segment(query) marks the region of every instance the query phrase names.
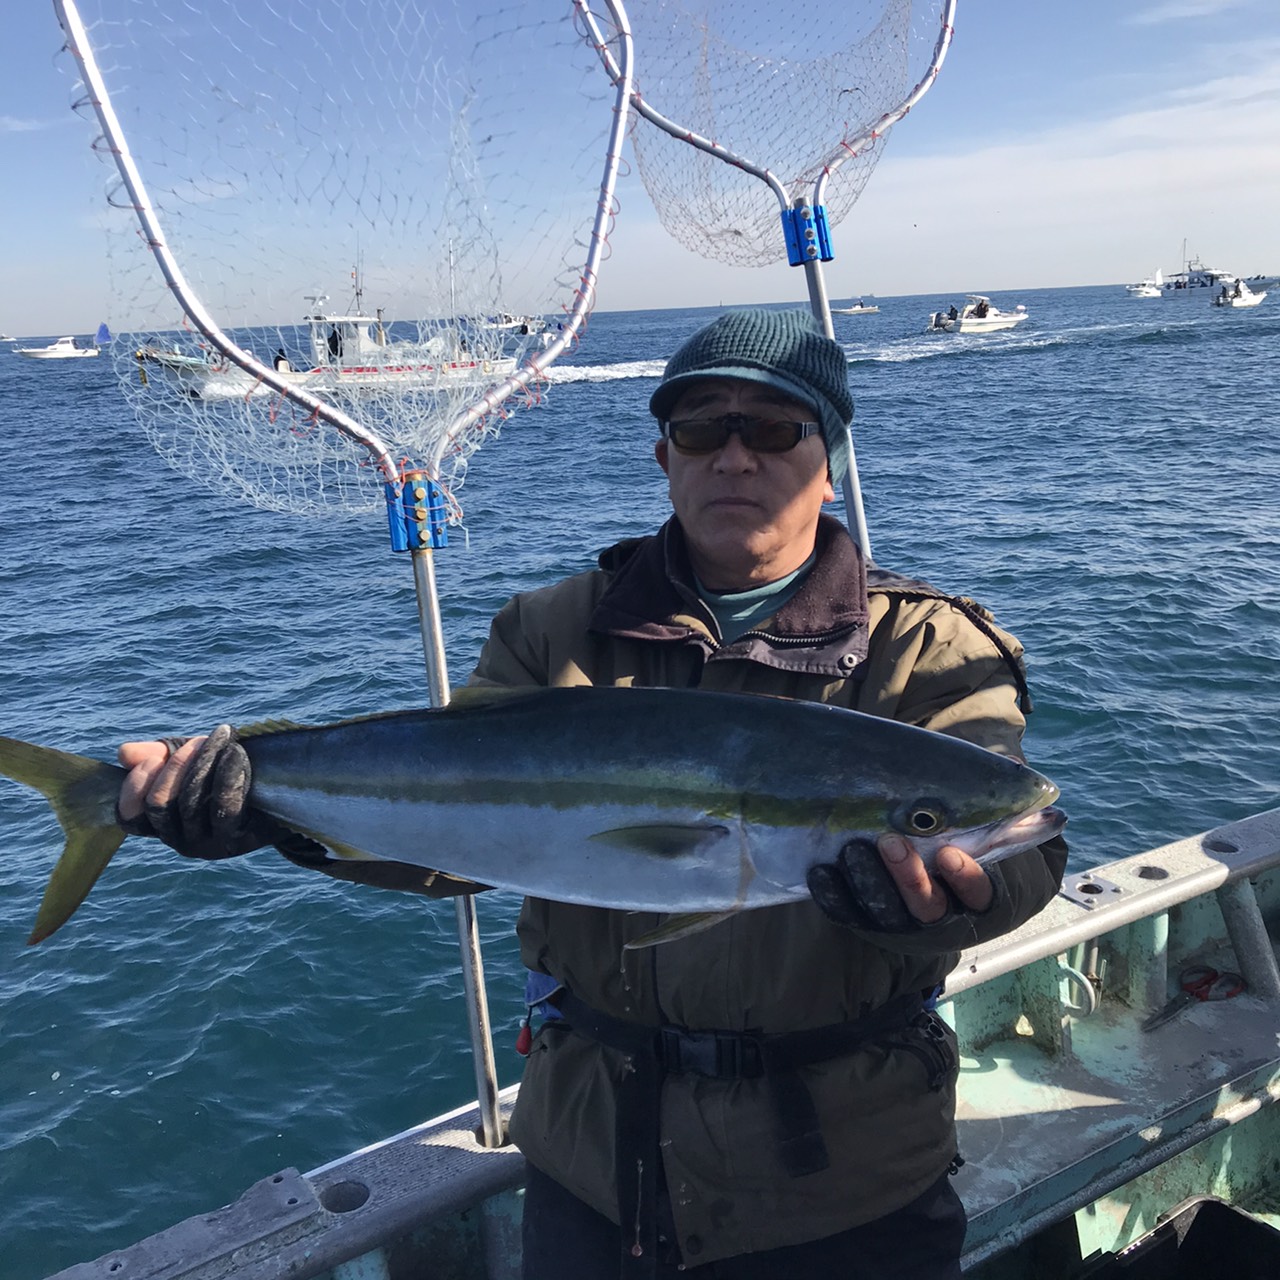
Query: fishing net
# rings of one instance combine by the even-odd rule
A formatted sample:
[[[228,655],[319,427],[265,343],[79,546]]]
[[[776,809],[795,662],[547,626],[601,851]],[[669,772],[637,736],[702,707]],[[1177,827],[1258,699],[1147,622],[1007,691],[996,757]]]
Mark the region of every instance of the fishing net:
[[[888,131],[930,84],[949,42],[951,5],[941,0],[811,0],[784,5],[753,0],[632,0],[628,7],[635,42],[636,92],[644,104],[675,126],[669,132],[638,120],[631,135],[639,173],[664,227],[681,244],[702,256],[738,266],[759,266],[786,258],[786,244],[779,225],[780,204],[823,183],[819,197],[833,226],[851,210],[885,148]],[[689,144],[693,135],[713,145],[711,150]]]
[[[611,39],[610,6],[581,0],[542,5],[448,0],[219,0],[215,5],[156,4],[154,0],[86,0],[76,7],[164,243],[209,322],[204,324],[161,273],[139,224],[136,194],[117,174],[111,141],[97,140],[107,164],[114,368],[145,433],[165,460],[203,485],[266,508],[314,515],[381,505],[388,465],[423,468],[444,487],[452,521],[461,517],[458,496],[470,455],[514,413],[539,399],[550,360],[575,338],[594,298],[595,266],[611,216],[610,135],[618,109],[590,38]],[[91,73],[67,60],[85,82],[77,108],[101,130]],[[209,332],[215,328],[253,360],[246,369]]]

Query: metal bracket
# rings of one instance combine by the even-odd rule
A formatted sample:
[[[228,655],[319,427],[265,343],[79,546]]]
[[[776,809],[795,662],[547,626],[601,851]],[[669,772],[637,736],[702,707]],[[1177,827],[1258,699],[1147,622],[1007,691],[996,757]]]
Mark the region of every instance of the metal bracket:
[[[1064,881],[1060,894],[1069,900],[1087,909],[1091,910],[1122,894],[1124,890],[1114,883],[1099,876],[1086,872]]]
[[[825,207],[801,202],[794,207],[781,211],[781,217],[789,264],[793,266],[801,266],[813,261],[827,262],[834,259]]]
[[[426,548],[438,549],[448,546],[448,528],[447,509],[442,488],[424,471],[411,471],[404,474],[399,485],[385,484],[384,489],[388,507],[389,532],[393,551],[420,550]]]

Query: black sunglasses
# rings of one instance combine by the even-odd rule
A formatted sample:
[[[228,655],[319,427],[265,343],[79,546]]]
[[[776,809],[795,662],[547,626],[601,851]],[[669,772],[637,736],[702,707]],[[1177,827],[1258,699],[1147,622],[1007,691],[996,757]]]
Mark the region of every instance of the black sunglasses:
[[[820,432],[821,427],[818,423],[756,417],[737,413],[730,413],[715,417],[660,421],[661,433],[681,452],[687,454],[708,454],[724,448],[731,434],[737,434],[745,448],[759,453],[782,453],[791,450],[803,439]]]

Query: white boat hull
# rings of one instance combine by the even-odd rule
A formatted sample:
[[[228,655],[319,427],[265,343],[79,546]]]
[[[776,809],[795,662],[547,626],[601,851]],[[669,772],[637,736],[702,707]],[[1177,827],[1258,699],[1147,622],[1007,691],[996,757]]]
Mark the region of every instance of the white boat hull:
[[[986,333],[1012,329],[1027,319],[1027,313],[1001,313],[980,318],[971,316],[964,318],[958,322],[958,331],[962,333]]]
[[[1213,300],[1213,305],[1220,307],[1241,308],[1252,308],[1260,305],[1267,295],[1267,290],[1256,293],[1251,291],[1238,297],[1230,296],[1224,298],[1220,295]]]
[[[73,337],[61,337],[54,343],[42,348],[16,348],[15,354],[31,359],[47,360],[60,359],[78,359],[99,356],[99,349],[95,347],[77,347]]]
[[[485,386],[508,376],[517,368],[515,359],[318,367],[307,371],[277,371],[275,375],[289,385],[321,398],[374,396],[381,391],[430,390],[463,386]],[[191,357],[143,349],[137,356],[142,365],[157,368],[192,398],[207,401],[245,399],[279,394],[274,387],[233,365],[211,365]]]

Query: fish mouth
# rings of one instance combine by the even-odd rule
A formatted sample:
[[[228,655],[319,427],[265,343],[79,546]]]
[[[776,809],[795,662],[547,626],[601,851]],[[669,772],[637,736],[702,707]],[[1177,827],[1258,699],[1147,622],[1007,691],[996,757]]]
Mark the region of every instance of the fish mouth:
[[[993,862],[1037,846],[1059,834],[1066,827],[1068,819],[1064,811],[1047,802],[1043,806],[965,833],[954,841],[979,862]],[[1054,788],[1054,799],[1058,791]]]
[[[909,841],[930,866],[943,846],[959,848],[980,863],[992,863],[1043,844],[1057,835],[1066,827],[1068,819],[1064,811],[1052,805],[1049,800],[1058,796],[1057,788],[1051,785],[1053,793],[1052,797],[1047,796],[1043,805],[982,826],[946,833],[926,841],[915,839]]]

